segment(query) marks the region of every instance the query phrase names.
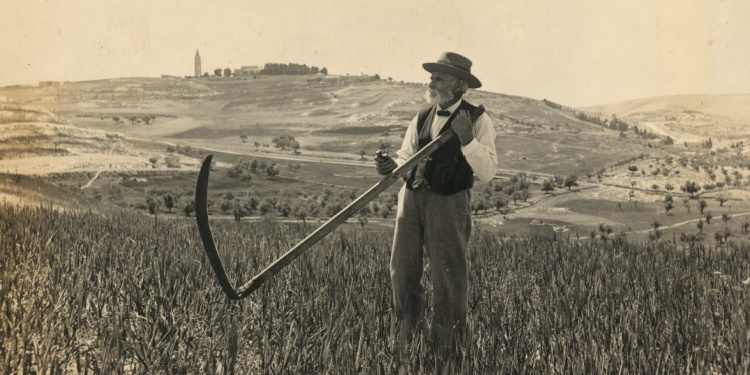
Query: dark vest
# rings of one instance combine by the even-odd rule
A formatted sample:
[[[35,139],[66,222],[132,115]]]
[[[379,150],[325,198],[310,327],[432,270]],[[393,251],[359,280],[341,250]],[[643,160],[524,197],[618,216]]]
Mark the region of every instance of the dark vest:
[[[446,195],[453,194],[472,187],[474,181],[473,170],[466,160],[461,150],[461,145],[458,136],[455,136],[430,155],[425,163],[424,176],[428,188],[435,192]],[[432,124],[437,106],[424,108],[419,112],[417,125],[418,143],[417,152],[433,140],[429,135],[425,137],[420,136],[423,128]],[[471,113],[477,108],[464,100],[452,114],[439,133],[440,135],[451,128],[451,123],[460,111],[467,110]],[[407,180],[407,188],[412,189],[417,166],[410,173]]]

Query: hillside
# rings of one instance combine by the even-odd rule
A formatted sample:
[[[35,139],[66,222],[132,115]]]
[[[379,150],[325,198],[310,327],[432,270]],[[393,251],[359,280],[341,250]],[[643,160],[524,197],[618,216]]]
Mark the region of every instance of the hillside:
[[[5,173],[0,184],[0,200],[39,202],[45,195],[57,206],[65,206],[56,193],[64,192],[81,204],[110,204],[146,211],[145,198],[171,196],[180,202],[167,213],[173,217],[189,206],[198,166],[207,153],[215,154],[211,186],[212,216],[229,217],[231,205],[250,203],[246,211],[256,220],[270,212],[292,220],[304,207],[307,216],[321,220],[337,212],[336,208],[381,179],[372,168],[371,156],[380,148],[398,148],[407,124],[423,105],[424,84],[385,81],[366,76],[285,76],[256,79],[232,79],[126,78],[67,83],[50,87],[1,87],[0,138],[0,171]],[[746,188],[750,183],[745,171],[750,169],[750,156],[743,144],[744,120],[697,111],[687,99],[684,107],[646,102],[585,109],[600,118],[611,119],[613,113],[629,124],[623,127],[579,120],[583,112],[551,102],[474,90],[466,99],[485,106],[496,127],[499,170],[491,186],[477,182],[474,214],[482,227],[515,235],[533,232],[528,223],[535,221],[551,224],[558,231],[578,238],[604,227],[645,240],[655,220],[664,225],[664,233],[690,231],[703,213],[681,188],[694,182],[701,190],[693,198],[707,199],[707,209],[716,216],[730,213],[739,219],[730,223],[733,233],[744,233],[744,216],[750,215]],[[369,225],[391,225],[396,185],[374,203]],[[283,135],[301,144],[299,149],[275,147],[273,139]],[[665,210],[665,198],[684,199],[677,209]],[[33,186],[33,194],[23,194],[24,186]],[[711,137],[711,148],[703,145]]]
[[[750,121],[750,107],[746,104],[750,103],[750,93],[746,94],[712,95],[681,95],[631,100],[623,102],[580,108],[586,111],[615,113],[619,115],[628,116],[641,112],[658,111],[697,111],[709,114],[728,117],[738,120]]]
[[[668,135],[679,141],[696,142],[702,141],[709,137],[723,139],[724,143],[729,143],[750,138],[750,105],[750,94],[733,94],[731,95],[682,95],[632,100],[619,103],[580,108],[578,109],[589,113],[614,114],[622,118],[626,118],[638,123],[660,135]]]
[[[359,160],[360,152],[372,154],[385,143],[398,148],[406,125],[424,104],[422,98],[425,88],[422,84],[392,82],[367,76],[284,76],[259,79],[173,79],[127,78],[68,83],[55,87],[0,88],[0,96],[9,97],[24,105],[44,106],[75,126],[117,133],[126,136],[214,150],[278,153],[272,146],[274,137],[284,134],[292,135],[300,143],[303,156]],[[607,165],[642,153],[647,145],[642,142],[619,141],[615,132],[575,119],[572,110],[553,109],[534,99],[473,90],[467,97],[468,101],[485,106],[496,127],[498,155],[502,166],[508,169],[560,174],[583,173],[597,170]]]

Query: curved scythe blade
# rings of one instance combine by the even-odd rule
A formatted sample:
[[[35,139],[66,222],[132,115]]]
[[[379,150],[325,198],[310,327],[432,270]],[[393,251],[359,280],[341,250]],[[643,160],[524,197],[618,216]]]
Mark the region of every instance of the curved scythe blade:
[[[231,299],[236,300],[241,298],[231,284],[225,271],[215,245],[209,223],[207,204],[207,195],[209,176],[213,155],[208,155],[203,162],[198,178],[195,196],[195,206],[197,223],[204,248],[221,287],[224,293]]]

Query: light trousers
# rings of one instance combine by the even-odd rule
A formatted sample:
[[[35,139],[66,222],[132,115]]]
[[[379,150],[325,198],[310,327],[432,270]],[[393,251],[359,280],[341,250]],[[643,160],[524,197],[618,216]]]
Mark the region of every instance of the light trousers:
[[[403,344],[410,339],[417,328],[423,325],[425,301],[425,289],[422,282],[423,270],[423,251],[427,252],[433,286],[433,314],[431,333],[433,345],[451,347],[460,334],[465,330],[468,307],[468,286],[467,249],[472,227],[470,202],[471,194],[469,189],[450,195],[441,195],[423,187],[417,190],[408,190],[405,185],[399,193],[397,216],[390,265],[393,293],[395,319],[394,332],[395,339]]]

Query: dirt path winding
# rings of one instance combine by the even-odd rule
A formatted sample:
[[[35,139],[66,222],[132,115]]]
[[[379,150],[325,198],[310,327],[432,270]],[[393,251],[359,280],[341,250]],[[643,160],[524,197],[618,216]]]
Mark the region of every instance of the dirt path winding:
[[[89,182],[85,185],[81,187],[81,191],[82,190],[89,188],[94,181],[98,178],[101,172],[99,169]]]

